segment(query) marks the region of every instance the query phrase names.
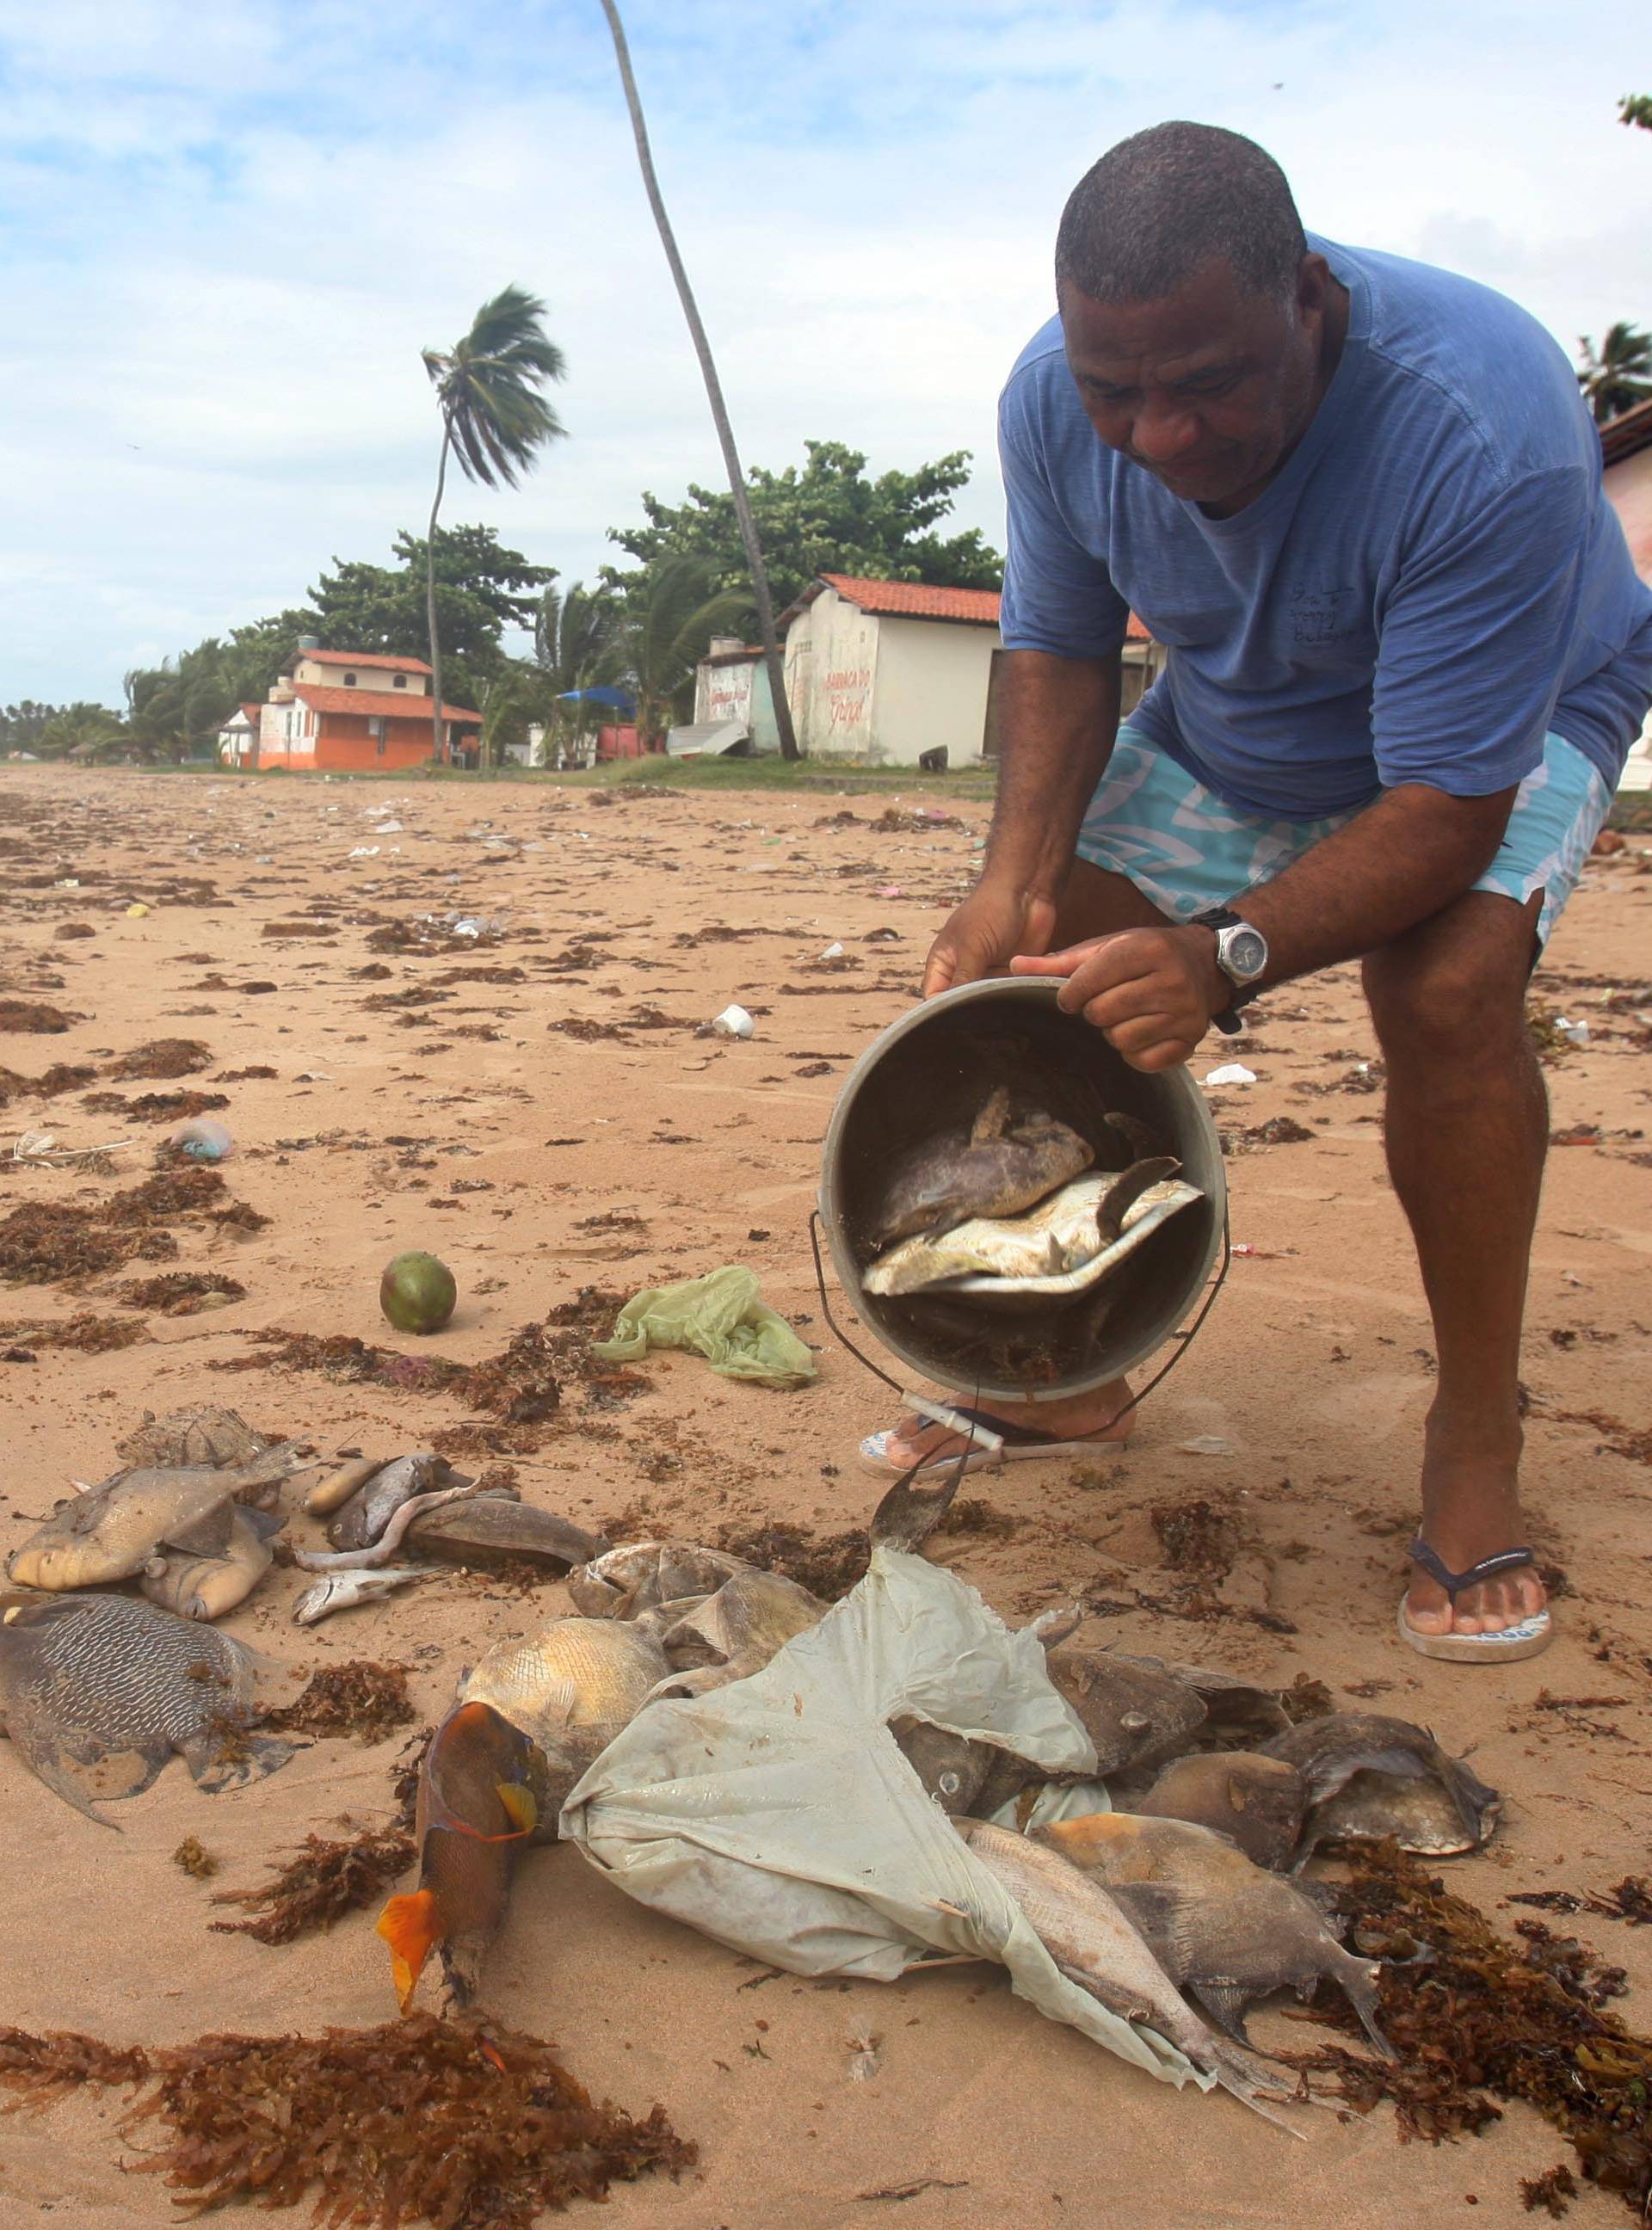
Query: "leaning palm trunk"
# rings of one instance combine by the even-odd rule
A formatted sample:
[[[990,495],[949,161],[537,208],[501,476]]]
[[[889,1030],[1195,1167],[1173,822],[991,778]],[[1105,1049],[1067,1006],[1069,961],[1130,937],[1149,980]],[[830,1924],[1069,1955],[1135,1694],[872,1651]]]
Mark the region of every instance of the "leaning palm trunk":
[[[444,492],[446,469],[451,435],[451,419],[444,413],[437,481],[428,528],[426,566],[427,614],[432,696],[433,761],[439,763],[443,752],[443,692],[436,585],[435,549],[438,515]]]
[[[749,570],[782,755],[789,762],[800,757],[788,701],[766,567],[743,472],[707,338],[661,197],[623,29],[614,0],[600,0],[611,34],[633,130],[646,193],[697,355],[723,457]]]

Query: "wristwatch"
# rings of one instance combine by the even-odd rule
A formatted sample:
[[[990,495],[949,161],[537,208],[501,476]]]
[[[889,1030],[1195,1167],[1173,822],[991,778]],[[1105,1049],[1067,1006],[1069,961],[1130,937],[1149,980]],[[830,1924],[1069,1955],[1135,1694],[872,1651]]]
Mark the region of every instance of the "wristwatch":
[[[1267,939],[1260,931],[1227,906],[1216,906],[1191,917],[1191,925],[1210,928],[1216,935],[1217,969],[1235,989],[1226,1009],[1211,1017],[1214,1023],[1224,1034],[1236,1034],[1242,1028],[1237,1011],[1253,999],[1262,987],[1258,981],[1268,967],[1269,954]]]

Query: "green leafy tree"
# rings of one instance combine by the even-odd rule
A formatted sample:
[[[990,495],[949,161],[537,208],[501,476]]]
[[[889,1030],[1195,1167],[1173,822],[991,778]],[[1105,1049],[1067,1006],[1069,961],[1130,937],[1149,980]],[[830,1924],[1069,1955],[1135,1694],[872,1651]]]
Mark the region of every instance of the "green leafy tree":
[[[154,668],[135,669],[124,677],[127,703],[126,737],[144,757],[179,760],[207,752],[217,732],[240,703],[238,668],[222,641],[211,637]]]
[[[1619,102],[1619,119],[1623,125],[1652,131],[1652,94],[1624,95]]]
[[[719,590],[707,562],[692,556],[671,556],[660,560],[631,585],[621,606],[612,642],[612,673],[636,698],[638,733],[647,741],[657,741],[674,719],[691,713],[695,666],[705,653],[711,635],[726,627],[748,607],[749,590]]]
[[[438,470],[427,537],[426,576],[429,656],[432,672],[433,757],[440,757],[442,727],[442,635],[438,600],[436,554],[438,523],[450,452],[469,480],[489,487],[515,487],[543,449],[566,432],[541,390],[565,375],[563,353],[543,331],[545,303],[519,287],[510,286],[481,306],[469,331],[448,351],[424,350],[422,359],[437,396],[442,427]]]
[[[831,570],[876,578],[991,589],[1002,585],[1002,557],[974,530],[947,537],[937,531],[970,478],[968,452],[952,453],[909,474],[894,470],[869,479],[865,455],[838,441],[806,441],[804,464],[777,473],[754,467],[750,475],[752,504],[759,525],[777,595],[789,603],[822,571]],[[610,538],[646,569],[667,555],[704,558],[719,588],[732,589],[743,584],[742,549],[728,494],[691,486],[687,499],[674,507],[644,493],[645,527],[610,530]],[[630,577],[610,567],[603,576],[616,584]]]
[[[42,733],[63,708],[27,699],[0,708],[0,752],[35,751]]]
[[[552,586],[543,596],[535,625],[535,659],[542,680],[539,714],[559,738],[582,738],[594,724],[591,707],[559,702],[565,695],[612,682],[616,668],[620,603],[612,590],[601,583],[590,590],[576,582],[565,591]]]
[[[501,637],[507,628],[533,630],[543,590],[554,578],[554,570],[532,565],[524,554],[502,545],[492,527],[476,525],[438,530],[433,545],[403,532],[392,545],[399,564],[387,567],[358,561],[339,562],[312,588],[305,626],[290,635],[282,659],[290,655],[298,632],[315,632],[327,648],[417,657],[428,654],[432,571],[439,638],[446,651],[446,691],[473,705],[505,659]]]
[[[1602,425],[1652,395],[1652,332],[1619,320],[1608,330],[1597,350],[1591,336],[1582,336],[1579,344],[1580,365],[1577,377],[1596,421]]]
[[[88,746],[99,756],[108,756],[128,742],[119,716],[108,708],[95,703],[81,701],[56,709],[37,738],[35,746],[42,758],[60,757],[81,746]]]

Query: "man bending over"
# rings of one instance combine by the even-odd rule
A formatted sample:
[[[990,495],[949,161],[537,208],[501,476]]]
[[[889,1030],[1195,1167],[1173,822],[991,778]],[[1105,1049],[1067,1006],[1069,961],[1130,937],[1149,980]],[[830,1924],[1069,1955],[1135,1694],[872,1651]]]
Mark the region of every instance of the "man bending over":
[[[1170,122],[1115,146],[1080,181],[1063,213],[1055,256],[1059,313],[1023,351],[1001,399],[1000,440],[1009,504],[1000,783],[985,867],[930,953],[926,993],[1009,970],[1065,977],[1061,996],[1144,1072],[1187,1061],[1216,1016],[1262,989],[1358,957],[1387,1070],[1387,1164],[1413,1233],[1435,1331],[1439,1371],[1422,1458],[1422,1518],[1401,1631],[1425,1653],[1491,1660],[1532,1653],[1549,1638],[1544,1594],[1521,1535],[1517,1376],[1524,1299],[1548,1125],[1545,1090],[1523,1018],[1527,976],[1578,877],[1652,695],[1652,607],[1602,489],[1598,439],[1562,351],[1531,318],[1500,295],[1442,270],[1304,234],[1285,176],[1253,142],[1215,127]],[[994,1415],[1028,1439],[1122,1438],[1124,1387]],[[1121,726],[1120,652],[1132,607],[1169,651],[1164,676]],[[868,1461],[898,1467],[958,1451],[962,1440],[911,1415],[863,1445]]]

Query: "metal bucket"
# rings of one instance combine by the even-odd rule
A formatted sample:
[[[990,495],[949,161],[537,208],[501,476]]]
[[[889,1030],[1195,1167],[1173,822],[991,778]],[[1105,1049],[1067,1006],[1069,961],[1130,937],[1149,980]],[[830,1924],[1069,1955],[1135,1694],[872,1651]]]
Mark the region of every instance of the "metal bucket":
[[[994,978],[959,987],[904,1013],[865,1050],[845,1080],[825,1133],[818,1205],[836,1276],[862,1323],[900,1362],[957,1391],[990,1401],[1058,1399],[1107,1384],[1139,1365],[1175,1332],[1197,1305],[1224,1247],[1227,1189],[1220,1141],[1201,1092],[1184,1066],[1150,1075],[1132,1068],[1091,1024],[1059,1009],[1054,978]],[[879,1188],[894,1160],[926,1136],[968,1125],[991,1090],[1002,1082],[1035,1092],[1038,1104],[1095,1143],[1107,1136],[1100,1119],[1110,1111],[1138,1117],[1181,1163],[1185,1177],[1204,1197],[1172,1217],[1096,1292],[1107,1298],[1104,1320],[1087,1324],[1073,1314],[1083,1304],[1036,1302],[1009,1320],[942,1295],[876,1296],[865,1292],[861,1275],[875,1252],[869,1228]]]

